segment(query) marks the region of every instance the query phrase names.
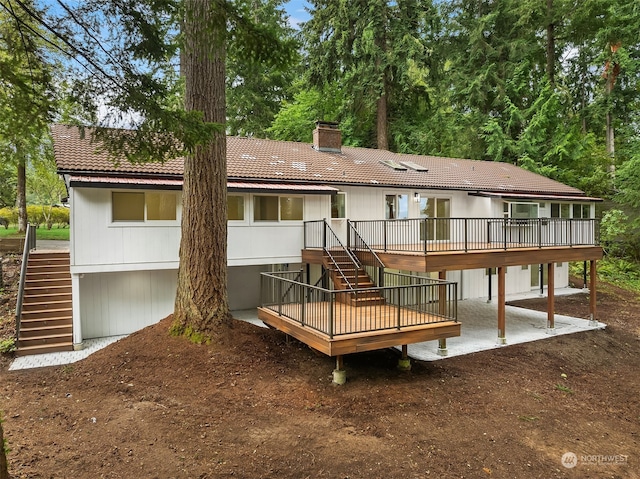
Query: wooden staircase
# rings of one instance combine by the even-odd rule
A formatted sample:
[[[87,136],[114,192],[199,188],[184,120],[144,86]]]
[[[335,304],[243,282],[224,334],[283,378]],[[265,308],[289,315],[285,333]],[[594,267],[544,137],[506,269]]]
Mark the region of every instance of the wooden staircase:
[[[361,267],[355,264],[346,250],[341,248],[330,249],[330,254],[325,252],[323,262],[330,275],[336,290],[346,290],[368,288],[375,288],[376,284],[372,280],[366,271]],[[385,304],[385,300],[378,290],[371,290],[373,291],[354,292],[336,295],[337,300],[355,307],[379,305]]]
[[[18,341],[16,354],[19,356],[73,350],[72,323],[72,293],[70,267],[70,257],[68,252],[44,252],[32,251],[29,256],[27,267]]]

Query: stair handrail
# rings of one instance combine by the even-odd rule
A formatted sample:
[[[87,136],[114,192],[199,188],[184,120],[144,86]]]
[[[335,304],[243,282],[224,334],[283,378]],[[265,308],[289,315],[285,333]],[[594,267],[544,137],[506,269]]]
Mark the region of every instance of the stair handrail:
[[[29,223],[27,224],[25,239],[23,250],[21,269],[16,307],[16,341],[18,340],[20,331],[20,321],[22,310],[26,277],[27,267],[30,251],[36,248],[36,226]]]
[[[336,269],[336,270],[344,280],[351,290],[358,289],[358,273],[362,266],[361,265],[358,260],[343,244],[325,219],[324,222],[324,231],[323,250],[328,255]],[[334,257],[331,253],[328,243],[328,232],[331,236],[331,239],[335,242],[334,244],[344,250],[350,260],[354,264],[355,270],[355,289],[353,286],[337,263]]]
[[[378,267],[384,268],[385,266],[379,257],[363,238],[358,231],[351,220],[347,220],[349,230],[348,234],[350,235],[352,231],[355,239],[359,242],[355,249],[360,246],[364,246],[368,253],[371,254],[378,264]],[[350,242],[352,249],[353,247],[353,242]]]

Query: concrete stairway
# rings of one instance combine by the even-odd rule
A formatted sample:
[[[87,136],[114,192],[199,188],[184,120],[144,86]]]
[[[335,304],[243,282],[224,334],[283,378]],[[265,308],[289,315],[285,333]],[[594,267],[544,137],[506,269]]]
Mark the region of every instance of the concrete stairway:
[[[346,250],[338,249],[331,249],[330,256],[325,253],[324,262],[325,268],[328,270],[336,290],[346,290],[368,288],[376,288],[376,284],[371,279],[367,272],[362,268],[354,264]],[[357,307],[364,306],[380,305],[385,303],[385,300],[377,290],[337,295],[338,301]]]
[[[68,252],[42,252],[34,251],[30,253],[28,262],[17,349],[17,356],[73,350],[72,323],[72,293],[70,267],[70,257]]]

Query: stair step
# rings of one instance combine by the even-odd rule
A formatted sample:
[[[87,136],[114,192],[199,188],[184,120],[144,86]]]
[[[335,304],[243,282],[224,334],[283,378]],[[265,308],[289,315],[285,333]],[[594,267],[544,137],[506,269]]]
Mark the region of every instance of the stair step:
[[[381,297],[359,297],[357,298],[352,298],[351,301],[352,306],[358,307],[360,306],[364,306],[381,305],[385,304],[385,299]]]
[[[27,274],[38,274],[57,273],[70,275],[70,270],[69,266],[51,265],[39,265],[35,266],[31,265],[28,265],[27,270]]]
[[[68,317],[71,317],[72,313],[72,307],[64,308],[42,310],[36,310],[26,311],[23,309],[21,316],[21,321],[30,320],[39,320],[51,318],[52,319]]]
[[[58,258],[40,257],[31,255],[28,260],[28,265],[41,266],[47,266],[45,265],[54,266],[70,266],[70,257],[62,258]]]
[[[37,292],[30,289],[26,289],[23,302],[23,309],[25,304],[42,303],[49,303],[68,302],[72,301],[72,296],[71,292],[59,292],[49,293]]]
[[[26,346],[18,347],[16,352],[16,356],[22,356],[38,354],[42,354],[54,352],[60,352],[73,351],[73,341],[62,341],[64,342],[55,343],[44,345]]]
[[[67,324],[58,324],[35,327],[25,327],[22,324],[20,331],[20,339],[27,339],[35,337],[43,336],[49,334],[57,334],[72,335],[72,324],[70,320]]]
[[[71,284],[67,285],[57,285],[39,286],[35,286],[31,284],[25,284],[25,296],[45,295],[62,294],[72,293],[72,289]]]
[[[43,317],[27,318],[22,317],[20,324],[21,324],[21,329],[31,330],[40,328],[44,328],[56,326],[68,326],[72,325],[72,318],[70,314],[68,315],[60,315]]]
[[[21,337],[18,342],[18,348],[25,347],[40,345],[59,344],[59,343],[70,342],[72,343],[73,339],[71,333],[55,333],[45,334],[46,332],[44,330],[42,335],[36,336],[26,337],[28,338]]]
[[[43,278],[45,279],[27,279],[25,282],[25,288],[43,288],[50,287],[67,286],[71,287],[71,277],[66,278],[52,279]]]
[[[59,309],[72,308],[72,303],[71,299],[67,300],[51,300],[43,302],[33,302],[23,303],[22,312],[46,311]]]
[[[45,259],[49,259],[70,258],[70,253],[67,251],[49,251],[43,252],[36,250],[30,253],[29,257],[32,258]]]
[[[71,276],[69,272],[57,272],[35,273],[31,273],[27,272],[25,282],[27,283],[32,281],[51,280],[67,280],[71,281]]]

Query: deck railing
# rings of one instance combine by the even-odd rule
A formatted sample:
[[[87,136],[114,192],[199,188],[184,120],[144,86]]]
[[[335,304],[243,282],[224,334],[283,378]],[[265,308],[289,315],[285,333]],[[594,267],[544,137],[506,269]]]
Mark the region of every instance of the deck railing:
[[[352,225],[364,242],[377,251],[423,252],[470,251],[501,249],[505,250],[525,247],[582,246],[599,244],[599,221],[595,219],[543,218],[524,219],[505,218],[425,218],[421,219],[381,220],[352,221]]]
[[[27,267],[29,258],[30,251],[36,248],[36,226],[28,223],[27,226],[21,266],[21,270],[16,305],[16,316],[15,314],[16,324],[15,328],[16,332],[16,342],[20,335],[21,317],[24,295],[24,291],[26,280]]]
[[[385,273],[385,287],[361,288],[349,292],[352,298],[367,297],[374,291],[379,292],[385,301],[365,306],[352,306],[341,301],[346,293],[341,290],[331,290],[293,280],[299,272],[281,272],[277,273],[261,273],[261,285],[262,307],[288,318],[304,327],[310,328],[326,334],[331,338],[341,335],[393,329],[399,330],[403,328],[447,321],[457,321],[457,284],[425,277]]]

